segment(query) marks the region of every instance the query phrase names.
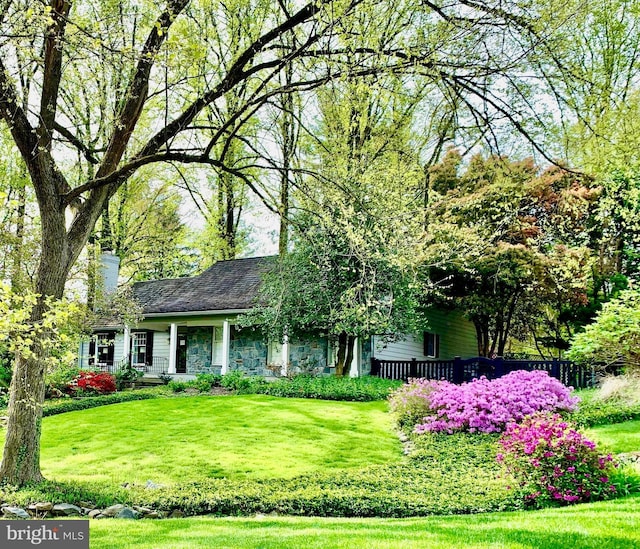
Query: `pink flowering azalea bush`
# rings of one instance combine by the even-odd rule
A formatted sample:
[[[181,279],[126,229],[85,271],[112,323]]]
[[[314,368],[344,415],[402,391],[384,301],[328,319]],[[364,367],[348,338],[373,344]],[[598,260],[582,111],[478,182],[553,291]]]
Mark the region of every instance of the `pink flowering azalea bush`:
[[[531,414],[541,411],[574,411],[579,398],[571,396],[572,389],[565,386],[558,380],[539,370],[529,371],[517,370],[494,380],[489,380],[484,377],[459,385],[440,380],[427,397],[429,411],[415,427],[415,433],[434,432],[443,432],[450,433],[461,431],[489,433],[502,432],[509,423],[516,422]]]
[[[545,413],[537,413],[527,417],[519,424],[511,423],[501,437],[499,442],[502,452],[497,455],[497,459],[516,480],[526,499],[535,506],[541,506],[549,504],[570,504],[616,496],[616,487],[610,480],[615,471],[616,466],[610,454],[603,456],[597,451],[595,444],[573,428],[557,414]]]

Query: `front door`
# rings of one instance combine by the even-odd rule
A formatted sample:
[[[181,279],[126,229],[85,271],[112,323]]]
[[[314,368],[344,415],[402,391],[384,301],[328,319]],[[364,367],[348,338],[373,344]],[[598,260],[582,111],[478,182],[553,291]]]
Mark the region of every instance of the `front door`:
[[[176,361],[176,373],[187,373],[187,334],[178,334],[177,338]]]

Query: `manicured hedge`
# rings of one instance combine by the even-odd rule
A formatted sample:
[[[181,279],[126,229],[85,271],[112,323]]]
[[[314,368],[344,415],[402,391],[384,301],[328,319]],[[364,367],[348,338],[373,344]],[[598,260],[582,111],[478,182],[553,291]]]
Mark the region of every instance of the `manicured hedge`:
[[[300,375],[290,379],[282,378],[260,386],[257,392],[273,396],[306,398],[347,401],[374,401],[387,399],[390,393],[400,386],[402,382],[367,376],[358,378],[327,376],[316,377]]]
[[[337,474],[309,475],[290,480],[269,480],[257,482],[227,483],[221,479],[138,495],[136,499],[144,505],[166,510],[179,509],[188,514],[249,515],[257,513],[275,513],[293,515],[346,517],[403,517],[436,514],[469,513],[519,508],[519,503],[505,487],[504,481],[470,467],[464,475],[453,475],[440,469],[410,465],[372,467],[356,472],[341,472]]]
[[[272,396],[306,398],[345,401],[369,401],[386,400],[390,393],[402,385],[402,381],[396,381],[367,376],[355,378],[345,377],[299,375],[289,378],[280,378],[268,381],[262,376],[247,376],[239,371],[233,371],[222,376],[214,376],[207,374],[199,374],[195,380],[189,381],[169,381],[169,389],[177,393],[183,392],[187,389],[194,389],[204,393],[209,392],[213,387],[220,386],[239,394],[264,394]]]
[[[308,475],[288,480],[280,479],[232,482],[220,479],[156,489],[108,487],[87,483],[45,483],[33,488],[12,492],[6,487],[0,489],[0,500],[23,505],[36,501],[90,503],[102,507],[115,503],[139,505],[167,512],[179,510],[188,515],[214,514],[219,515],[252,515],[256,513],[274,513],[292,515],[345,517],[404,517],[434,514],[472,513],[520,508],[520,503],[494,475],[471,467],[461,476],[430,466],[409,465],[375,466],[359,471]]]
[[[49,416],[63,413],[73,411],[93,408],[105,405],[131,401],[151,399],[166,396],[166,390],[159,388],[151,388],[149,389],[143,389],[118,392],[105,395],[76,398],[68,398],[45,401],[43,408],[43,416]]]

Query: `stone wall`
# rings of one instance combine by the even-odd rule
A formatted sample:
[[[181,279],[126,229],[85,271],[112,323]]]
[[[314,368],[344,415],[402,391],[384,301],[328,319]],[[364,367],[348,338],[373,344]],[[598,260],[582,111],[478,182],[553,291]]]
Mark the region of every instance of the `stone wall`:
[[[240,370],[244,372],[248,375],[256,375],[265,376],[271,373],[266,369],[267,359],[267,345],[262,336],[259,332],[249,329],[245,329],[240,331],[234,331],[232,339],[230,343],[229,362],[229,370]]]
[[[187,374],[210,373],[219,373],[220,367],[216,368],[212,367],[211,355],[212,353],[212,327],[203,327],[199,328],[188,328],[187,335]]]
[[[308,372],[311,367],[317,371],[326,373],[327,369],[327,349],[328,341],[326,337],[317,337],[302,341],[294,341],[289,344],[289,364],[293,371],[299,369],[304,372]]]

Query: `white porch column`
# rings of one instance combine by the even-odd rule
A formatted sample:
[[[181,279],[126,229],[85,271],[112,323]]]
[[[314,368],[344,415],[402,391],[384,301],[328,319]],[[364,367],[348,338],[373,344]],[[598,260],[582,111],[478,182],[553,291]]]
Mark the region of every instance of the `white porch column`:
[[[230,338],[230,324],[228,320],[223,321],[223,333],[222,356],[222,363],[221,374],[223,375],[227,373],[229,368]]]
[[[288,336],[284,335],[281,354],[282,358],[282,362],[281,375],[286,376],[288,372],[289,360],[289,343]]]
[[[360,340],[357,336],[353,342],[353,354],[351,363],[350,368],[349,377],[359,377],[359,369],[361,354],[360,344]]]
[[[176,366],[177,344],[177,323],[170,323],[170,334],[169,355],[169,359],[168,374],[176,374]]]
[[[131,334],[129,326],[125,325],[124,327],[123,340],[123,351],[122,355],[123,359],[127,359],[130,363],[129,357],[130,353],[130,342]]]

